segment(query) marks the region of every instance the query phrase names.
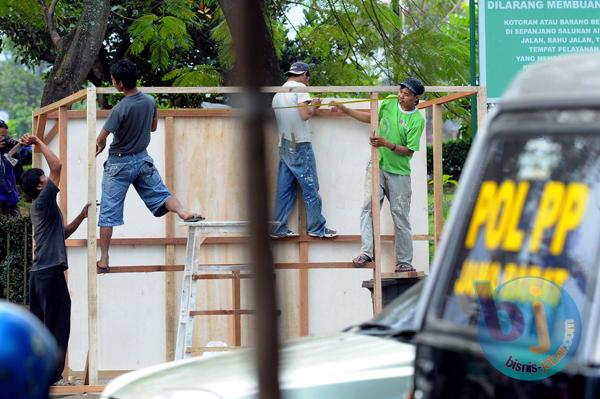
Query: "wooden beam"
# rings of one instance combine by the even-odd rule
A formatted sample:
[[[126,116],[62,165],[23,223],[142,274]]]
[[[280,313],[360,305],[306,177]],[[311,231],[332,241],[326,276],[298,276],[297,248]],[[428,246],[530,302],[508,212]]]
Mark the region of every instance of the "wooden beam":
[[[371,197],[372,217],[374,248],[374,259],[375,267],[373,273],[373,285],[374,289],[373,298],[373,310],[375,316],[381,311],[382,307],[381,267],[381,260],[382,256],[381,249],[380,224],[380,208],[379,191],[380,187],[379,150],[375,147],[371,147],[371,175],[372,183],[371,187],[372,193]],[[378,95],[374,91],[371,95],[370,111],[370,133],[371,137],[377,137],[379,128],[378,119]]]
[[[64,106],[65,107],[69,106],[74,103],[84,100],[89,94],[89,90],[83,89],[62,99],[58,101],[38,109],[33,112],[33,116],[43,115],[51,111],[59,108]]]
[[[183,246],[186,245],[186,238],[182,237],[162,238],[135,238],[116,238],[111,240],[111,246],[117,245],[146,246],[171,245]],[[225,236],[227,237],[208,237],[203,245],[240,244],[247,242],[247,237]],[[306,236],[299,237],[273,240],[274,243],[280,242],[285,243],[297,243],[306,242],[315,244],[328,243],[332,241]],[[337,242],[356,242],[360,241],[360,235],[339,235],[333,240]],[[69,239],[65,241],[67,247],[83,247],[87,246],[87,239]],[[413,235],[413,240],[418,241],[430,241],[434,239],[434,235],[421,234]],[[381,241],[394,241],[394,235],[381,235]]]
[[[96,239],[97,235],[96,222],[96,206],[91,206],[88,210],[87,254],[88,284],[87,290],[88,294],[88,323],[89,369],[90,383],[94,385],[98,384],[98,298],[96,268]],[[89,86],[86,93],[87,105],[87,139],[88,171],[87,175],[88,179],[88,190],[87,195],[88,203],[92,204],[96,204],[96,159],[95,155],[96,145],[96,90],[94,86]]]
[[[487,114],[487,94],[486,87],[478,87],[477,102],[477,108],[478,130],[482,128],[484,123],[485,118]]]
[[[374,93],[397,92],[398,85],[393,86],[321,86],[299,87],[265,86],[259,90],[264,93],[288,93],[292,92],[297,93],[301,92],[324,93],[353,93],[357,92],[368,93]],[[242,93],[244,88],[238,87],[138,87],[139,90],[146,93],[157,94],[223,94]],[[479,90],[477,86],[425,86],[425,92],[442,92],[446,93],[461,92],[470,92]],[[98,94],[118,94],[118,91],[112,87],[100,87],[96,89]]]
[[[238,274],[238,278],[231,274],[194,274],[192,277],[193,280],[232,280],[237,278],[242,279],[246,279],[253,278],[256,276],[253,274],[246,273],[242,274]]]
[[[34,127],[34,131],[33,133],[38,139],[43,141],[47,119],[47,117],[45,114],[41,114],[36,118]],[[34,146],[34,153],[38,154],[40,162],[39,165],[41,165],[41,157],[40,152],[38,148],[38,146]]]
[[[60,176],[60,181],[59,185],[60,193],[59,207],[62,213],[66,225],[68,222],[68,186],[67,182],[68,176],[68,140],[67,135],[68,121],[66,117],[66,107],[59,107],[59,117],[58,122],[53,129],[58,127],[59,141],[59,155],[62,165]]]
[[[288,262],[284,263],[277,263],[273,266],[277,269],[285,270],[290,269],[358,269],[350,262]],[[117,266],[113,265],[108,273],[103,274],[126,273],[139,273],[184,271],[184,265],[137,265]],[[232,279],[226,275],[220,278],[215,275],[211,277],[204,277],[212,275],[210,274],[197,274],[194,280],[213,279]],[[248,266],[240,264],[223,264],[214,265],[216,266],[231,267],[235,267]],[[255,276],[249,274],[242,274],[240,278],[251,278]],[[369,263],[367,268],[374,268],[374,264]]]
[[[309,336],[309,273],[308,269],[299,269],[298,273],[299,303],[299,336]],[[306,236],[307,226],[306,210],[301,200],[302,196],[297,196],[298,200],[299,230],[303,236]],[[309,245],[307,241],[301,241],[298,246],[298,259],[300,263],[307,263],[309,260]]]
[[[43,142],[47,145],[49,145],[52,141],[59,133],[59,127],[57,122],[45,136],[43,139]]]
[[[165,291],[164,295],[165,311],[165,359],[168,361],[174,360],[175,354],[176,332],[177,327],[176,298],[176,279],[175,272],[169,271],[165,275]],[[170,188],[172,193],[174,193],[174,168],[175,168],[173,143],[174,143],[174,120],[172,116],[165,118],[164,151],[165,161],[165,184]],[[176,264],[176,248],[175,244],[167,244],[165,247],[165,262],[166,266],[171,266]],[[175,234],[175,222],[173,213],[169,212],[166,216],[165,229],[165,236],[168,238],[173,238]]]
[[[103,393],[105,386],[103,385],[75,385],[73,386],[54,386],[50,387],[50,395],[53,396],[66,395],[75,394],[98,393]]]
[[[434,238],[436,249],[441,235],[444,221],[443,218],[443,188],[442,145],[443,138],[442,135],[442,128],[443,124],[442,119],[442,105],[433,105],[433,159],[434,201]]]
[[[240,272],[235,270],[232,274],[232,301],[235,312],[241,310],[241,295]],[[241,313],[235,313],[233,322],[234,338],[234,346],[241,346]]]
[[[462,98],[467,97],[474,95],[478,93],[478,91],[470,91],[464,92],[455,93],[441,97],[425,101],[419,103],[417,107],[418,109],[422,109],[434,106],[435,105],[440,105],[455,101]]]

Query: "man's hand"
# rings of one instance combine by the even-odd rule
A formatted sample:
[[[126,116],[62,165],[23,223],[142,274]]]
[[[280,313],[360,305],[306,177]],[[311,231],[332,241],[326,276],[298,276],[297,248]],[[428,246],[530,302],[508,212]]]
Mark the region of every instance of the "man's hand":
[[[369,142],[370,140],[370,145],[376,147],[390,147],[390,145],[387,140],[386,140],[382,137],[376,136],[378,137],[370,137]]]
[[[99,137],[97,140],[96,147],[96,151],[95,155],[97,156],[103,151],[106,146],[106,139],[102,140]]]
[[[85,204],[80,213],[80,216],[84,219],[88,217],[88,210],[91,204],[90,203],[86,203],[88,204]]]
[[[344,112],[344,105],[336,101],[331,101],[328,105],[330,106],[332,111],[335,112]]]
[[[19,141],[23,146],[38,144],[39,142],[39,138],[30,134],[26,134],[22,136]]]
[[[311,101],[310,105],[312,105],[315,109],[320,107],[321,105],[321,99],[319,98],[315,98]]]

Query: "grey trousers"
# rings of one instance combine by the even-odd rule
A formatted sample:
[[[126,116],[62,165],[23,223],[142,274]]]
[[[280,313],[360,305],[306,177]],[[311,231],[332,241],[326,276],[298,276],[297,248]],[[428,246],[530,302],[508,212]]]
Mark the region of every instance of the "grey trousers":
[[[397,175],[380,170],[380,179],[379,194],[380,208],[383,203],[384,197],[387,197],[390,204],[391,213],[394,225],[395,235],[396,264],[406,264],[411,265],[413,255],[412,236],[412,232],[409,220],[409,216],[411,200],[411,180],[410,176]],[[369,161],[366,170],[364,186],[364,200],[361,215],[361,252],[366,254],[374,259],[373,242],[372,207],[371,200],[372,195],[371,172],[371,162]]]

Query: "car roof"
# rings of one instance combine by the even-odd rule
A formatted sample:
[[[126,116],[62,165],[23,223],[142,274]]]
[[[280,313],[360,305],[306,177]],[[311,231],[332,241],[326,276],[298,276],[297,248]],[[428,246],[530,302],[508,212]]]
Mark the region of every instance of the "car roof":
[[[550,98],[561,98],[565,100],[571,98],[583,99],[593,97],[597,99],[600,98],[600,53],[581,54],[561,56],[552,58],[530,66],[514,79],[502,97],[502,102],[507,102],[523,100],[544,100]]]

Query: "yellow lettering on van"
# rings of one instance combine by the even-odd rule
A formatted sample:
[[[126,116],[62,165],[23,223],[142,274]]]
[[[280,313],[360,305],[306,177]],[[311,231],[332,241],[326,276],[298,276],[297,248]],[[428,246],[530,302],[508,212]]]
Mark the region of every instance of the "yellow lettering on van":
[[[497,184],[493,181],[486,181],[482,183],[477,201],[472,215],[470,224],[466,238],[465,245],[466,248],[473,248],[476,242],[480,228],[487,220],[489,211],[493,204],[497,189]]]
[[[492,250],[496,249],[501,242],[509,222],[512,211],[513,199],[515,196],[516,186],[514,182],[510,180],[505,180],[500,186],[494,200],[491,205],[490,208],[485,231],[485,245],[487,249]]]
[[[542,196],[531,235],[529,250],[534,253],[539,251],[541,246],[542,241],[545,230],[556,224],[559,217],[561,205],[565,192],[565,187],[563,183],[559,182],[548,182],[545,187]]]
[[[518,225],[521,217],[525,200],[529,191],[529,182],[525,181],[521,181],[518,186],[515,200],[511,211],[506,234],[503,244],[503,249],[507,251],[516,251],[520,250],[523,242],[524,234],[522,230],[518,229]]]
[[[550,248],[550,253],[554,255],[558,255],[562,253],[568,233],[576,228],[580,223],[586,210],[589,193],[589,187],[581,183],[571,183],[568,186],[561,214],[554,233]]]

